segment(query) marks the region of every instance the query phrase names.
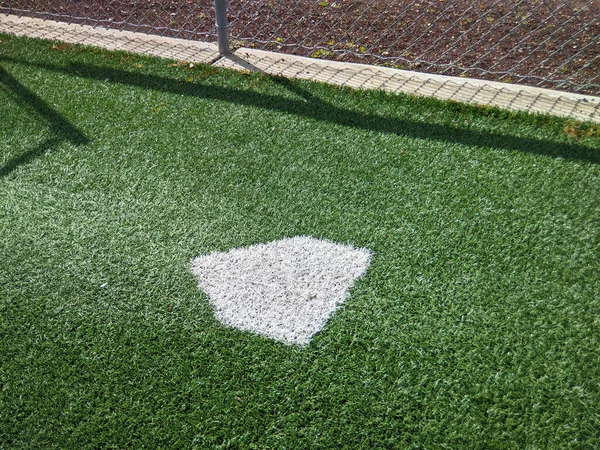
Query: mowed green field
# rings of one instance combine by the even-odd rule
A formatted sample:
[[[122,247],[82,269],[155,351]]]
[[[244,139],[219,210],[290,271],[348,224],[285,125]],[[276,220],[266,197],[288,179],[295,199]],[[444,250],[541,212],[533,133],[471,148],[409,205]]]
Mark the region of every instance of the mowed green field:
[[[600,127],[557,119],[269,77],[0,35],[0,448],[96,449],[183,448],[545,449],[558,448],[591,449],[600,447]],[[340,309],[306,347],[291,346],[219,325],[189,268],[196,255],[301,235],[367,248],[373,253],[371,265]]]

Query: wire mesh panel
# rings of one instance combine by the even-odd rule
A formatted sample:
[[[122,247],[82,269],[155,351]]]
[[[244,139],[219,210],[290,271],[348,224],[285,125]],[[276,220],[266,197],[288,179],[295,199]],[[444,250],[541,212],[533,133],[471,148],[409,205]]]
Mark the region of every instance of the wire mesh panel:
[[[280,0],[234,1],[231,5],[231,12],[234,16],[232,35],[246,45],[308,56],[387,65],[398,68],[511,82],[596,94],[600,94],[600,0],[318,0]]]
[[[168,1],[150,0],[0,0],[0,12],[11,14],[22,15],[88,25],[100,26],[122,30],[145,32],[165,36],[189,39],[205,39],[215,37],[213,0],[172,0]]]
[[[229,6],[233,44],[313,57],[383,65],[404,69],[525,84],[600,96],[600,0],[232,0]],[[216,36],[213,0],[88,0],[0,0],[0,11],[66,21],[191,39],[214,40]]]

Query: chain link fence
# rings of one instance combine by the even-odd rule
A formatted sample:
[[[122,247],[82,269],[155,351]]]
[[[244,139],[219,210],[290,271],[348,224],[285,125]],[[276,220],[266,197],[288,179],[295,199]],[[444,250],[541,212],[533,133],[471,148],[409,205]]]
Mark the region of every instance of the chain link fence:
[[[141,32],[165,36],[199,40],[214,40],[215,32],[214,8],[211,0],[176,0],[170,1],[148,0],[0,0],[0,11],[9,14],[61,21],[85,25],[98,26],[114,29]]]
[[[381,65],[410,70],[524,84],[600,96],[600,0],[232,0],[228,6],[232,47],[244,46],[311,57]],[[0,0],[0,12],[190,39],[212,41],[216,39],[214,4],[212,0]]]

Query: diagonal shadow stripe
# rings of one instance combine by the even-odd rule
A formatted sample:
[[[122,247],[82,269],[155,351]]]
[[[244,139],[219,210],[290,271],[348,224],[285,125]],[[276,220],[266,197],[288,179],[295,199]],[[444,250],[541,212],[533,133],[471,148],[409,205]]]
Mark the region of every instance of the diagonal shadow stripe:
[[[56,137],[52,137],[43,141],[34,148],[11,159],[0,168],[0,178],[7,176],[19,167],[40,156],[59,145],[59,144],[64,141]]]
[[[252,106],[310,118],[345,126],[415,138],[482,147],[497,148],[506,150],[582,161],[594,164],[600,164],[600,150],[575,143],[562,143],[547,139],[520,137],[512,135],[416,121],[373,114],[366,116],[357,111],[349,110],[322,100],[306,92],[288,80],[280,79],[281,83],[304,98],[300,100],[292,100],[281,96],[211,85],[206,85],[201,82],[184,83],[176,79],[137,72],[77,63],[72,63],[66,66],[60,66],[49,63],[37,63],[4,56],[0,56],[0,61],[7,61],[100,81],[108,79],[116,83],[193,97],[218,100],[245,106]]]
[[[42,155],[62,142],[66,141],[76,145],[84,145],[90,141],[88,137],[74,126],[59,113],[53,109],[41,98],[26,87],[0,66],[0,83],[17,104],[24,108],[26,111],[47,123],[53,136],[47,139],[32,149],[11,159],[0,168],[0,177],[4,177],[8,175],[17,168]]]

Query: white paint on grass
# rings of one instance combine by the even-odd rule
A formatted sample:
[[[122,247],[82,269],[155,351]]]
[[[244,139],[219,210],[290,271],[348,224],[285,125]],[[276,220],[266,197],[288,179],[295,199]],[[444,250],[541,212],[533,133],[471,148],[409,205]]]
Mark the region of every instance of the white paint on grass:
[[[372,257],[369,251],[304,236],[300,236],[223,252],[215,252],[192,259],[191,268],[198,280],[199,286],[207,295],[219,320],[226,325],[260,334],[290,344],[307,344],[315,333],[321,329],[338,306],[343,303],[353,283],[364,274]]]

